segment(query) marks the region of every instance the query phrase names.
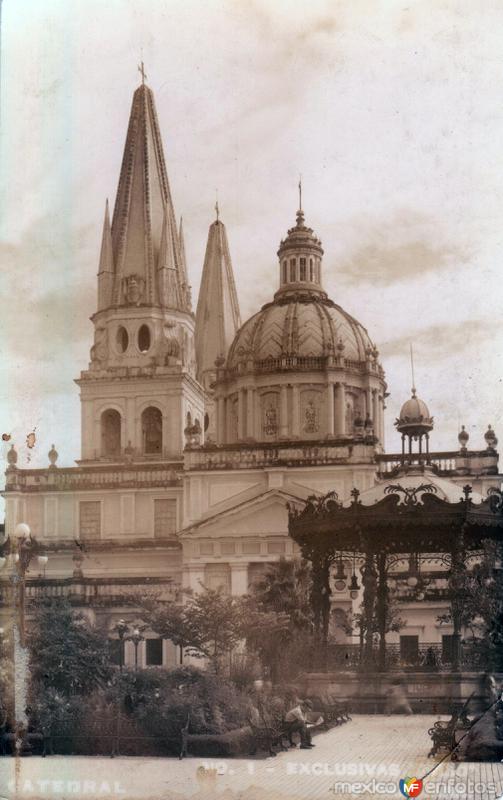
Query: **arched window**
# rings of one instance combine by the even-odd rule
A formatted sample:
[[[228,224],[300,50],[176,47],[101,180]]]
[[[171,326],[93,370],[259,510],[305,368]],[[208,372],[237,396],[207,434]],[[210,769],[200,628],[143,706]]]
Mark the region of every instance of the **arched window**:
[[[116,409],[108,409],[101,414],[101,452],[103,456],[118,456],[121,452],[121,415]]]
[[[142,432],[143,450],[144,454],[162,454],[162,412],[157,408],[153,407],[149,407],[143,411],[141,419],[142,423]]]
[[[300,258],[300,281],[305,281],[306,279],[306,258]]]
[[[313,258],[310,258],[309,261],[309,271],[310,275],[309,280],[312,282],[314,282],[314,267]]]
[[[125,327],[121,326],[117,329],[116,337],[117,347],[120,353],[124,353],[127,349],[129,345],[129,336],[127,331]]]
[[[138,332],[138,346],[139,350],[143,353],[147,352],[150,348],[151,342],[151,336],[150,329],[147,325],[143,324],[140,328]]]
[[[297,259],[294,258],[290,259],[290,282],[295,282],[296,278],[296,260]]]

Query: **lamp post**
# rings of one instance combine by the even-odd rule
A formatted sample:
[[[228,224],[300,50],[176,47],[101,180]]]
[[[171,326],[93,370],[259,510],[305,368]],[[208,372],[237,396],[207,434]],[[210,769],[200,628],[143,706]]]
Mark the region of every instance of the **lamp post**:
[[[135,628],[132,633],[128,636],[128,640],[132,641],[135,649],[135,670],[139,669],[138,668],[138,650],[140,643],[146,638],[143,636],[138,628]]]
[[[119,669],[121,673],[123,671],[124,661],[124,641],[126,633],[128,629],[128,624],[123,618],[117,621],[114,627],[119,639],[120,644],[119,649]]]
[[[49,558],[43,553],[39,544],[26,523],[19,523],[14,530],[15,543],[11,542],[10,537],[3,545],[0,558],[0,571],[11,565],[12,570],[11,579],[15,592],[16,603],[18,610],[18,624],[20,644],[25,648],[25,596],[26,574],[29,570],[32,559],[37,558],[38,565],[45,570]]]
[[[32,560],[37,559],[40,567],[45,568],[48,559],[26,523],[19,523],[14,530],[14,539],[7,538],[0,550],[0,570],[10,570],[9,576],[13,590],[13,606],[17,611],[13,623],[14,714],[16,730],[22,732],[25,728],[27,721],[26,713],[28,676],[28,656],[25,645],[25,601],[26,575],[29,571]],[[17,748],[21,748],[22,734],[17,739]]]

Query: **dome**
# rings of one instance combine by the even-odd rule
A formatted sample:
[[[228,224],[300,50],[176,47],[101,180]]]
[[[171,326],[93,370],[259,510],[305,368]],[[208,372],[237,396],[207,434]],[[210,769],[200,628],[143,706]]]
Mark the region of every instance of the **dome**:
[[[314,369],[324,369],[328,363],[344,363],[354,367],[365,366],[368,361],[377,366],[378,353],[365,328],[350,315],[320,292],[290,290],[266,305],[240,328],[228,353],[227,370],[236,371],[241,363],[243,371],[251,361],[255,371]]]
[[[425,402],[416,396],[416,389],[412,388],[412,397],[404,403],[401,409],[399,417],[394,423],[398,431],[414,436],[423,434],[433,429],[433,419]]]

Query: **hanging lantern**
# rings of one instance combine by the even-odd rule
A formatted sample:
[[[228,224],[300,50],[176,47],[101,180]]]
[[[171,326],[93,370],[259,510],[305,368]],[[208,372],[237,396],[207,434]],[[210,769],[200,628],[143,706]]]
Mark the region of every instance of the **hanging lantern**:
[[[351,578],[349,589],[350,589],[350,595],[351,599],[355,599],[359,596],[360,587],[357,577],[354,572]]]
[[[336,572],[334,580],[334,585],[337,591],[344,591],[346,587],[347,576],[344,570],[344,565],[342,560],[342,556],[340,556],[337,566]]]

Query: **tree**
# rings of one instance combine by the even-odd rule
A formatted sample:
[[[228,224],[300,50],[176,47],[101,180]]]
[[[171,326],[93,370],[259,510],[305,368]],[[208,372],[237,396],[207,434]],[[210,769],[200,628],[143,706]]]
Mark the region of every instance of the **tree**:
[[[258,654],[264,668],[268,671],[274,683],[280,676],[284,678],[296,672],[300,662],[305,667],[306,663],[305,658],[313,632],[313,616],[311,600],[312,579],[309,565],[306,561],[281,559],[276,563],[269,565],[264,575],[251,586],[249,597],[243,601],[246,603],[245,631],[247,648]]]
[[[488,668],[497,669],[503,668],[503,570],[495,566],[501,562],[501,546],[489,539],[483,542],[483,554],[480,560],[461,570],[460,574],[452,577],[450,582],[451,594],[451,609],[438,617],[439,621],[451,623],[453,618],[452,604],[456,604],[461,628],[471,633],[472,644],[478,648]]]
[[[244,606],[241,600],[227,595],[218,590],[212,590],[204,587],[203,591],[190,597],[181,605],[151,601],[143,604],[143,614],[145,621],[160,636],[171,641],[189,654],[197,658],[207,658],[215,672],[219,673],[222,657],[234,649],[243,638],[244,616]]]
[[[105,632],[92,626],[87,617],[80,612],[75,611],[67,601],[55,601],[41,605],[37,608],[31,621],[28,642],[30,653],[30,669],[32,681],[36,684],[41,684],[46,688],[50,687],[67,696],[75,693],[84,694],[106,683],[113,671],[109,653],[109,643]]]
[[[311,632],[313,628],[313,616],[311,599],[312,583],[311,568],[307,561],[299,559],[288,560],[281,558],[278,562],[268,565],[264,575],[251,586],[251,595],[254,599],[259,610],[271,613],[286,614],[292,627],[298,630],[306,630]]]

